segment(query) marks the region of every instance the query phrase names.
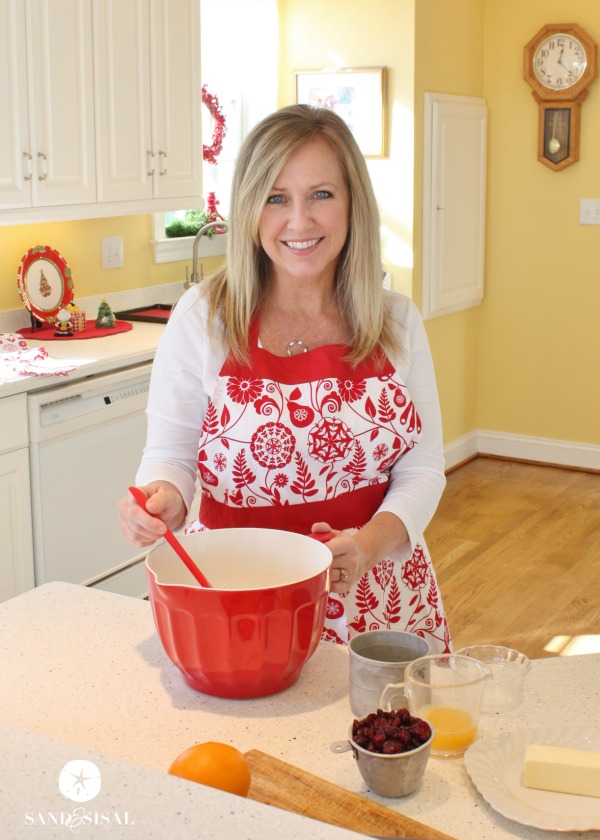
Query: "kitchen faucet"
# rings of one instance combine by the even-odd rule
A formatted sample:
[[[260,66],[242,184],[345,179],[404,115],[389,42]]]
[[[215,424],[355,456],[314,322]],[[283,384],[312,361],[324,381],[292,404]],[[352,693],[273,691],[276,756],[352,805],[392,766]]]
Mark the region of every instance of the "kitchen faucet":
[[[200,238],[205,234],[207,230],[214,228],[222,228],[216,233],[224,233],[228,228],[228,224],[225,220],[221,220],[209,222],[200,228],[194,239],[192,261],[192,274],[190,278],[188,275],[188,268],[186,264],[186,279],[184,285],[184,289],[189,289],[191,286],[199,283],[201,278],[198,273],[198,249]]]

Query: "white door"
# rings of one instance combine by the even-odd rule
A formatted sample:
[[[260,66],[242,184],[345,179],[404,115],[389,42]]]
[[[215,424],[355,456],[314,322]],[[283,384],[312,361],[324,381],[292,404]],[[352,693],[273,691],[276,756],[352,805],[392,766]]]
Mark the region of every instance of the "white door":
[[[480,304],[483,296],[484,273],[487,111],[484,99],[470,97],[425,93],[425,115],[423,181],[423,266],[422,311],[425,318],[443,315]]]
[[[40,206],[86,203],[96,201],[92,40],[92,17],[91,0],[27,0],[31,38],[28,43],[30,112],[32,116],[31,147],[34,159],[33,204]]]
[[[0,551],[0,602],[20,594],[34,587],[34,572],[28,448],[24,448],[19,450],[0,455],[0,532],[2,536],[2,545]]]
[[[25,394],[0,399],[0,601],[9,599],[33,587],[34,583],[34,571],[29,461],[27,400]]]
[[[159,198],[180,197],[196,197],[197,201],[186,206],[200,206],[202,164],[200,49],[200,9],[198,0],[152,0],[152,55],[155,63],[153,77],[155,82],[154,99],[154,122],[157,156],[155,196]]]
[[[31,185],[33,168],[29,135],[27,77],[27,60],[25,34],[25,6],[22,0],[0,0],[0,208],[27,207],[31,206]]]
[[[152,144],[150,63],[149,33],[150,29],[148,0],[94,0],[94,43],[97,105],[96,109],[98,158],[98,200],[104,202],[153,198],[153,181],[152,170],[157,166]]]
[[[94,0],[94,15],[97,111],[98,176],[99,200],[104,202],[179,197],[200,200],[202,152],[200,116],[201,94],[200,69],[200,0]]]

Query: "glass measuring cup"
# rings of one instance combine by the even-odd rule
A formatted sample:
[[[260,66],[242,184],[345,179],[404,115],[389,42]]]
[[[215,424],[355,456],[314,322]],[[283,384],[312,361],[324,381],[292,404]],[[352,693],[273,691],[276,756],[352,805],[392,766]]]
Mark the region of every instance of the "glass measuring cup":
[[[470,657],[454,654],[441,654],[422,657],[406,665],[403,683],[387,684],[381,696],[381,708],[388,711],[407,705],[411,714],[427,719],[436,730],[431,749],[431,755],[446,757],[462,755],[474,739],[477,731],[485,683],[493,675],[486,665]]]

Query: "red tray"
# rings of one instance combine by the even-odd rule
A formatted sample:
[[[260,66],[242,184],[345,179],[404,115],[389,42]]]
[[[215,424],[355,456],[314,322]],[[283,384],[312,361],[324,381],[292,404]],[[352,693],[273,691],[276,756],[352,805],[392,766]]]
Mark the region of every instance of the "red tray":
[[[86,320],[86,327],[85,331],[72,333],[71,335],[57,335],[56,326],[50,326],[46,325],[34,328],[29,327],[20,329],[17,332],[25,338],[35,339],[40,341],[57,340],[61,341],[72,340],[80,340],[104,337],[129,331],[133,328],[132,324],[125,321],[121,321],[117,320],[114,327],[110,328],[96,328],[95,323],[95,318],[91,320]]]
[[[137,321],[159,323],[166,323],[171,313],[172,305],[154,304],[154,305],[127,310],[114,313],[116,318],[132,321]]]

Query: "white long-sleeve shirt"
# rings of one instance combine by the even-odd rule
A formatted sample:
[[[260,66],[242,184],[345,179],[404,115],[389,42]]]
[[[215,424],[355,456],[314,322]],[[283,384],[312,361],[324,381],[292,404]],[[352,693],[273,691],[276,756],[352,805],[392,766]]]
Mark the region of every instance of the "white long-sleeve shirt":
[[[169,481],[178,488],[188,509],[193,499],[196,478],[199,434],[207,407],[228,351],[227,345],[209,340],[207,325],[207,306],[199,287],[194,287],[183,295],[172,313],[157,351],[153,365],[147,412],[148,426],[147,442],[135,482],[140,486],[159,480]],[[385,292],[401,332],[401,340],[404,352],[401,360],[392,359],[398,375],[404,382],[420,416],[423,432],[419,443],[401,456],[393,466],[385,496],[379,510],[393,513],[401,519],[407,529],[412,547],[419,541],[437,506],[445,485],[441,418],[433,365],[426,334],[419,312],[409,298],[397,293]]]

